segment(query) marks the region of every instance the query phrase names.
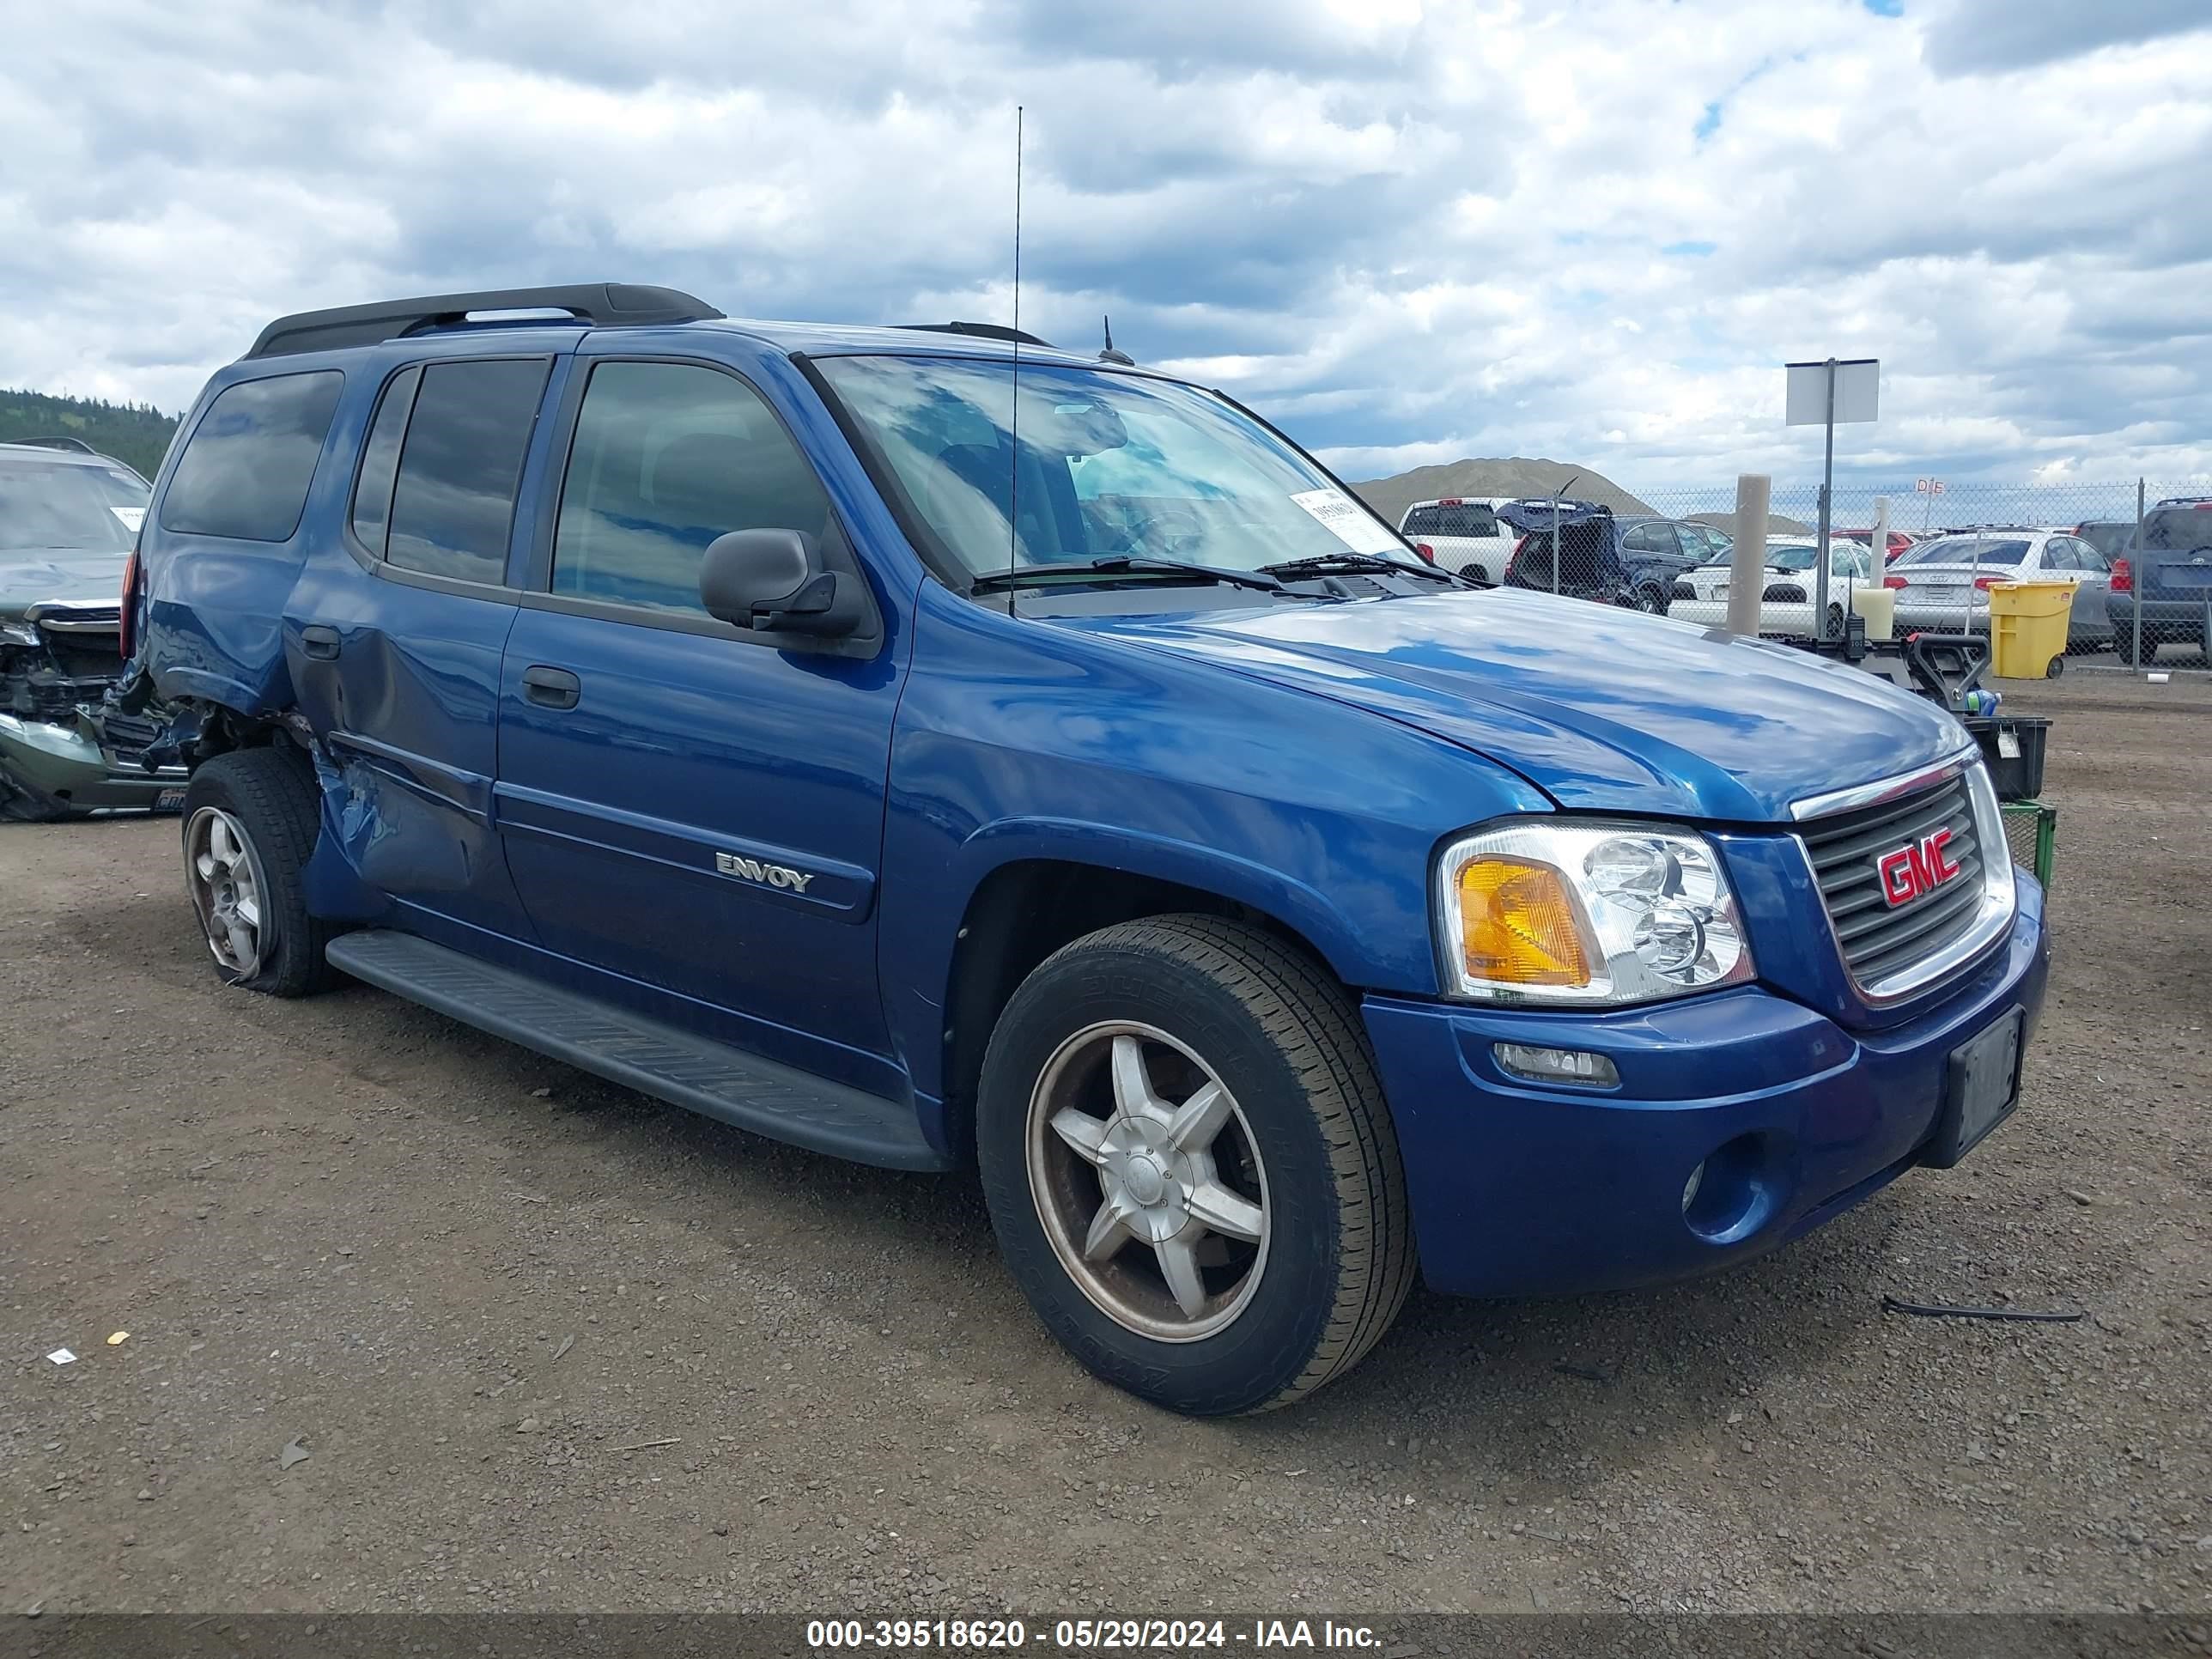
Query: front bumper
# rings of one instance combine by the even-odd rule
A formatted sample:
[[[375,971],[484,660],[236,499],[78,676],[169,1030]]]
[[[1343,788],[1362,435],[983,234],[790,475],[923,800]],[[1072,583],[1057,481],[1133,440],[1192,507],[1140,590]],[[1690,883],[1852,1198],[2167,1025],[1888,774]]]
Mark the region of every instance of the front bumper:
[[[2049,960],[2041,889],[2022,874],[2012,932],[1975,971],[1937,992],[1920,1011],[1879,1030],[1854,1030],[1760,985],[1628,1011],[1579,1013],[1496,1009],[1371,995],[1362,1005],[1401,1145],[1425,1279],[1436,1291],[1473,1296],[1551,1294],[1627,1287],[1688,1277],[1757,1255],[1826,1221],[1923,1159],[1942,1103],[1949,1055],[2017,1007],[2032,1027],[2042,1000]],[[1492,1053],[1503,1041],[1605,1054],[1619,1070],[1620,1087],[1601,1092],[1527,1083],[1500,1071]],[[1685,1186],[1701,1165],[1743,1190],[1741,1216],[1728,1209],[1729,1194],[1705,1193],[1695,1228],[1685,1212]]]
[[[0,769],[9,783],[49,804],[72,810],[106,808],[148,808],[171,804],[189,780],[182,765],[162,768],[152,773],[101,744],[82,719],[73,726],[0,714]]]

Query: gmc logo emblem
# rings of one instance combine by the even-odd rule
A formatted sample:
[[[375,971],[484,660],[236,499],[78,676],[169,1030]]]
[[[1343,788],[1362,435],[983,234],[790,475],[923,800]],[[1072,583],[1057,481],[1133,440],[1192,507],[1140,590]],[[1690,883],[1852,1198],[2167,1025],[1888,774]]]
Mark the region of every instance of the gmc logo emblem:
[[[1948,828],[1935,831],[1919,841],[1885,853],[1876,861],[1885,900],[1893,908],[1935,891],[1960,873],[1960,867],[1947,852],[1954,833]]]

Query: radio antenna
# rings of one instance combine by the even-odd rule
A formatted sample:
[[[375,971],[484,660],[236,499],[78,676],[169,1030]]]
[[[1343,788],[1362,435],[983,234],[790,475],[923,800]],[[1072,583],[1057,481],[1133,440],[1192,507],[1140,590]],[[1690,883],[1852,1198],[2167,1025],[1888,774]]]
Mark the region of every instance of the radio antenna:
[[[1010,470],[1008,513],[1008,581],[1006,588],[1006,608],[1010,618],[1016,614],[1013,574],[1017,561],[1018,471],[1018,379],[1021,343],[1020,324],[1020,284],[1024,108],[1018,105],[1014,179],[1014,199],[1012,398],[1010,428]]]

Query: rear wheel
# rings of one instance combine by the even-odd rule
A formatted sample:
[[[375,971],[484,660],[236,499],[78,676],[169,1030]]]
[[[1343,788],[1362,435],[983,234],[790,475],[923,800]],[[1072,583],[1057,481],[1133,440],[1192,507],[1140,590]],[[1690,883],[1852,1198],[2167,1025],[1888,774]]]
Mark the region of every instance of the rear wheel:
[[[313,787],[302,766],[276,748],[254,748],[220,755],[196,770],[185,792],[182,836],[186,884],[218,974],[228,982],[276,996],[301,996],[326,988],[337,978],[323,955],[335,928],[307,913],[301,877],[320,827]]]
[[[987,1200],[1008,1266],[1048,1328],[1097,1376],[1166,1407],[1199,1416],[1255,1412],[1288,1403],[1350,1369],[1388,1328],[1412,1285],[1413,1265],[1399,1152],[1364,1036],[1345,992],[1313,963],[1258,929],[1211,918],[1182,915],[1125,924],[1079,939],[1048,959],[1015,993],[991,1038],[978,1105],[978,1151]]]
[[[1648,615],[1664,616],[1667,611],[1667,599],[1658,588],[1647,586],[1638,591],[1634,602],[1635,608]]]

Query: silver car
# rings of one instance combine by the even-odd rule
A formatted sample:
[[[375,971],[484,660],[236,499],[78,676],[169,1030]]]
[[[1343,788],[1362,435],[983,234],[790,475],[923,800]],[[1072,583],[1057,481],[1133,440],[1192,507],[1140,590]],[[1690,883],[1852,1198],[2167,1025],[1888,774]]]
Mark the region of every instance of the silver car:
[[[102,723],[96,708],[121,671],[119,598],[125,568],[149,497],[147,483],[129,467],[72,439],[0,442],[0,821],[58,821],[116,806],[174,810],[186,781],[182,765],[148,768],[143,759],[157,732],[151,720],[118,713]]]
[[[1990,587],[2001,581],[2065,580],[2076,586],[2069,623],[2069,650],[2106,648],[2114,637],[2106,604],[2111,566],[2094,545],[2063,528],[1989,527],[1952,533],[1908,549],[1887,564],[1882,580],[1896,592],[1895,619],[1899,631],[1988,632]]]

